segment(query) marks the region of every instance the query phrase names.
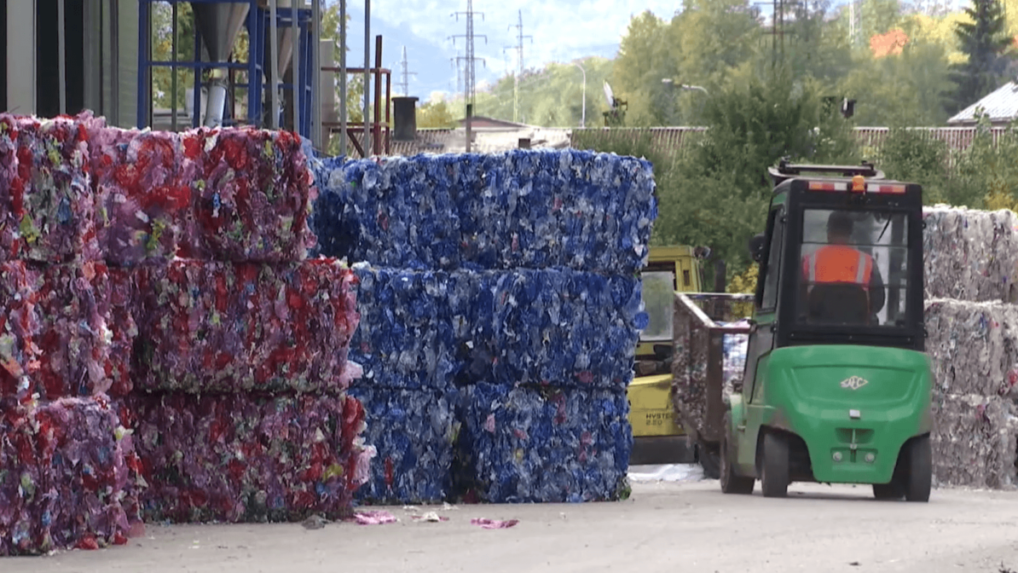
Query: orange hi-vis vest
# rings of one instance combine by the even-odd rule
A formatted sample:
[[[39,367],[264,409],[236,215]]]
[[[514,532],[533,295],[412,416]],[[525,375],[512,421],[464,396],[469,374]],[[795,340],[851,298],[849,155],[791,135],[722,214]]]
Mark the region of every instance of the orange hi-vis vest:
[[[855,249],[839,245],[829,245],[821,248],[803,260],[803,273],[810,284],[823,283],[844,283],[861,285],[867,292],[873,269],[873,261],[870,256]]]

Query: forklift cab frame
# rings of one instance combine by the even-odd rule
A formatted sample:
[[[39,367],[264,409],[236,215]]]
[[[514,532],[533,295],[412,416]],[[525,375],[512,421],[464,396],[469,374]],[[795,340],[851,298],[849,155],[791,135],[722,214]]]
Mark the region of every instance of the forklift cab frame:
[[[788,346],[812,344],[856,344],[925,351],[922,233],[922,190],[919,185],[880,181],[863,182],[861,190],[852,190],[853,185],[859,186],[859,179],[850,182],[840,179],[801,176],[801,172],[806,170],[822,172],[823,166],[795,166],[794,174],[785,175],[777,185],[768,212],[766,233],[751,242],[751,250],[761,267],[755,295],[753,327],[744,380],[749,381],[754,371],[756,358],[763,352]],[[897,264],[883,279],[886,295],[883,312],[893,303],[896,321],[865,324],[811,324],[803,319],[802,313],[803,267],[804,246],[827,244],[825,240],[811,241],[809,226],[822,215],[836,211],[848,213],[866,222],[878,221],[886,226],[878,245],[859,241],[847,246],[873,251],[876,258],[891,258],[887,266]],[[869,165],[852,174],[875,173]],[[850,168],[836,167],[839,171],[844,172]]]

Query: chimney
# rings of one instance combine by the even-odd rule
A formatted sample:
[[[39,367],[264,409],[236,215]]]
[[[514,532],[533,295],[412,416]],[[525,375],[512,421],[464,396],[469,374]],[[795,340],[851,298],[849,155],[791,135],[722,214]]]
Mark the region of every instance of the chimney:
[[[393,139],[396,141],[413,141],[416,137],[417,126],[416,121],[416,103],[419,99],[415,97],[393,97],[392,99],[394,106],[394,132]]]

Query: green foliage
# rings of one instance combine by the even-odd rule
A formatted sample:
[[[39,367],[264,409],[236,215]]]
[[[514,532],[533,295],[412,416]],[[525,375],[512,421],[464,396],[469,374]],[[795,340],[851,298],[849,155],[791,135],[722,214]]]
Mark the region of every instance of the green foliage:
[[[1007,24],[1003,11],[1003,7],[999,0],[972,0],[972,6],[965,10],[972,21],[958,23],[956,33],[963,53],[968,56],[968,61],[954,66],[951,78],[957,87],[953,95],[952,110],[958,112],[996,89],[1007,66],[1006,54],[1011,46],[1012,39],[1007,32]]]
[[[441,101],[424,103],[417,111],[417,125],[419,129],[436,128],[454,128],[457,124],[456,118],[453,117],[448,103],[443,100]]]

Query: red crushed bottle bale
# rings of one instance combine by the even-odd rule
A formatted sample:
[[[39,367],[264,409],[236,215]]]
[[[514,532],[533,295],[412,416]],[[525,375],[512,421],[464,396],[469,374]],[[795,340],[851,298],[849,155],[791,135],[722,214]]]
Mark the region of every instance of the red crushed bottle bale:
[[[367,472],[373,450],[362,445],[365,415],[359,400],[343,395],[266,395],[262,394],[198,395],[176,394],[133,394],[124,400],[124,409],[131,413],[129,424],[134,428],[134,444],[140,457],[144,480],[149,485],[142,497],[145,521],[198,522],[214,521],[235,522],[299,521],[317,513],[333,520],[351,515],[353,491],[367,480]]]
[[[193,219],[188,243],[182,247],[182,257],[197,259],[254,262],[283,262],[304,260],[316,240],[308,224],[309,207],[318,193],[312,185],[313,178],[298,135],[284,131],[271,131],[248,128],[214,129],[201,128],[187,132],[183,139],[185,170],[194,173],[192,183]]]
[[[357,279],[351,270],[335,259],[315,259],[297,263],[263,264],[178,260],[166,266],[139,270],[137,287],[142,297],[135,357],[134,387],[147,392],[225,393],[263,391],[291,391],[306,392],[341,391],[361,375],[359,366],[347,360],[348,346],[359,322],[355,287]]]
[[[0,397],[15,397],[22,401],[29,400],[34,393],[47,400],[104,393],[110,390],[108,326],[110,291],[108,268],[102,262],[90,262],[40,266],[20,261],[8,261],[0,266]]]
[[[10,398],[0,401],[0,465],[5,471],[0,472],[0,556],[43,554],[56,549],[87,548],[94,549],[122,543],[137,515],[130,519],[126,507],[138,510],[137,489],[125,464],[125,453],[131,446],[115,412],[103,396],[85,398],[67,398],[44,404],[19,404]]]
[[[187,170],[183,158],[181,136],[177,133],[130,130],[97,126],[90,130],[92,177],[100,213],[99,242],[107,262],[115,267],[168,262],[176,255],[190,216],[191,200],[190,178],[194,172]]]
[[[0,114],[0,141],[0,156],[0,177],[5,185],[0,185],[0,260],[28,260],[47,263],[63,263],[78,260],[96,260],[101,256],[97,237],[95,196],[90,181],[90,164],[87,126],[102,123],[102,119],[94,119],[89,111],[74,117],[63,116],[51,119]]]

